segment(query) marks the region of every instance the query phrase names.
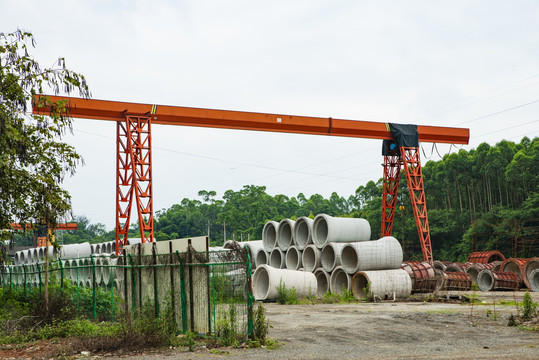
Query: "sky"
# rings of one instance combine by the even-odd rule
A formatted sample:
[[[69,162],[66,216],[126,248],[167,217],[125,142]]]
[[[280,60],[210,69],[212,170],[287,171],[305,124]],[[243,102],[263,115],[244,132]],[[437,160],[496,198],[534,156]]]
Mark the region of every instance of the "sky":
[[[523,136],[539,137],[539,2],[483,0],[422,1],[302,0],[295,1],[211,0],[94,0],[0,0],[0,32],[12,32],[19,28],[33,33],[38,44],[31,54],[44,66],[52,66],[58,57],[64,57],[69,68],[85,75],[94,99],[285,114],[422,125],[465,127],[470,129],[470,145],[460,146],[423,144],[422,161],[434,160],[462,148],[469,150],[484,142],[494,145],[503,139],[519,142]],[[264,185],[270,195],[320,194],[328,198],[333,191],[347,198],[360,186],[382,177],[381,140],[156,125],[152,126],[154,210],[166,209],[185,198],[198,198],[198,190],[215,190],[220,198],[226,190],[239,190],[245,185]],[[111,231],[115,223],[116,128],[114,122],[74,119],[73,134],[65,138],[84,157],[84,164],[64,185],[71,194],[74,215],[85,215],[92,223],[102,223]]]

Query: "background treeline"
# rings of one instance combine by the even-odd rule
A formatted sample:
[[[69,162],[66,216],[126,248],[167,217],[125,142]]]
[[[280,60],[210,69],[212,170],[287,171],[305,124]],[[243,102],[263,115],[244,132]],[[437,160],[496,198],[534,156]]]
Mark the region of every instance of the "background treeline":
[[[444,156],[442,160],[426,162],[423,172],[433,251],[436,259],[464,261],[469,253],[476,250],[498,249],[507,256],[520,257],[539,256],[539,138],[530,139],[526,137],[518,143],[503,140],[494,146],[483,143],[473,150],[462,150]],[[237,191],[227,190],[219,200],[215,191],[200,190],[198,199],[183,199],[180,203],[156,212],[155,227],[156,240],[163,240],[209,234],[213,246],[222,245],[225,239],[247,240],[260,239],[264,223],[270,219],[278,221],[286,217],[313,216],[321,212],[335,216],[364,217],[371,223],[373,240],[380,237],[382,178],[358,187],[355,193],[347,198],[340,196],[335,192],[327,199],[317,193],[307,198],[302,192],[295,197],[267,194],[265,186],[247,185]],[[402,173],[400,183],[393,235],[403,243],[406,259],[421,259],[421,251],[405,178]],[[110,241],[114,239],[114,231],[107,232],[103,224],[92,224],[84,217],[76,217],[80,229],[59,236],[63,243]],[[132,237],[139,237],[137,224],[131,226]]]

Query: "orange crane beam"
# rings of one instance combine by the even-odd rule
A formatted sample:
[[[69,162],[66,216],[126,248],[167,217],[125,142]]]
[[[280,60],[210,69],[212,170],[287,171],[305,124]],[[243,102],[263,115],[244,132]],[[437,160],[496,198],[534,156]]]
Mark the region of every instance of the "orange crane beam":
[[[78,229],[77,223],[60,223],[55,226],[54,230],[77,230],[77,227]],[[24,226],[18,223],[10,223],[10,228],[14,230],[22,230],[26,229],[27,230],[31,230],[38,226],[36,225],[28,224],[24,224]]]
[[[71,117],[78,118],[119,121],[125,121],[125,115],[151,117],[152,124],[204,127],[292,133],[351,137],[392,140],[393,137],[386,123],[315,117],[223,110],[146,104],[43,95],[37,95],[36,100],[43,96],[48,97],[52,102],[67,101],[67,111]],[[428,142],[462,144],[468,144],[469,138],[469,129],[449,127],[427,126],[417,125],[419,142]],[[33,114],[49,115],[49,109],[38,105],[40,101],[34,101]]]

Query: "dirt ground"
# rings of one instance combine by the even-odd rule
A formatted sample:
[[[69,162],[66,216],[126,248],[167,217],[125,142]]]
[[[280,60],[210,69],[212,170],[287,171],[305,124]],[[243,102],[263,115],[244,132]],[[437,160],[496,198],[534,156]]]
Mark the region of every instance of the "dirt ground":
[[[278,340],[281,345],[276,349],[238,349],[228,348],[211,351],[202,347],[191,353],[183,349],[158,350],[136,355],[105,356],[109,359],[306,359],[514,359],[539,359],[539,332],[507,326],[509,315],[518,313],[515,305],[492,305],[493,301],[514,301],[513,293],[479,294],[484,303],[476,305],[462,304],[458,301],[448,302],[394,302],[339,304],[291,305],[265,304],[269,321],[272,326],[268,337]],[[539,293],[533,293],[534,302],[539,302]],[[103,357],[91,354],[82,357],[90,358]],[[20,354],[16,357],[31,357],[31,354]],[[517,302],[523,294],[518,293]],[[0,357],[9,355],[1,352]],[[494,309],[497,319],[493,318]]]

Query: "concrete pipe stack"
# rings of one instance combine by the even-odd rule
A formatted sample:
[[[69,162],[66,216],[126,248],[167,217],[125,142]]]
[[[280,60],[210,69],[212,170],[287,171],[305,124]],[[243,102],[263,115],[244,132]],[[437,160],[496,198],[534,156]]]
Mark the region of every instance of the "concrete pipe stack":
[[[376,271],[369,275],[379,283],[387,281],[389,285],[385,287],[380,285],[377,289],[377,296],[386,296],[386,288],[394,289],[392,284],[402,282],[399,286],[405,290],[391,293],[400,298],[407,289],[411,289],[411,279],[409,275],[407,280],[402,280],[402,272],[393,270],[399,270],[403,257],[402,249],[398,241],[392,237],[387,237],[377,240],[370,240],[371,232],[370,225],[365,219],[333,217],[325,214],[319,214],[313,219],[306,217],[301,217],[294,221],[290,219],[284,219],[280,221],[267,221],[263,229],[262,243],[263,248],[257,251],[255,261],[257,269],[265,263],[274,268],[284,268],[296,271],[303,268],[303,272],[313,273],[317,282],[317,295],[321,296],[328,291],[340,293],[344,290],[351,291],[353,276],[360,271]],[[257,287],[256,278],[253,286]],[[395,272],[401,275],[394,277]],[[283,284],[289,288],[290,284]]]

